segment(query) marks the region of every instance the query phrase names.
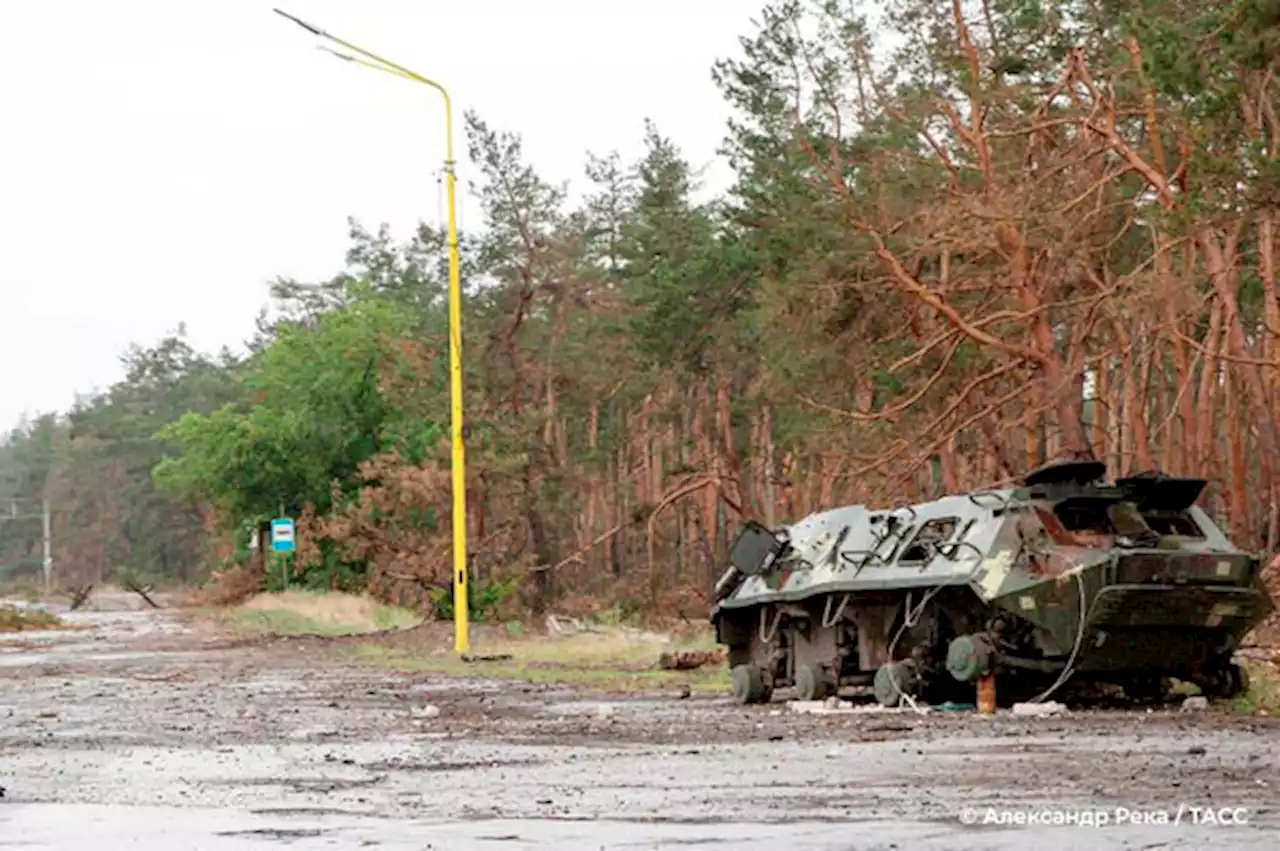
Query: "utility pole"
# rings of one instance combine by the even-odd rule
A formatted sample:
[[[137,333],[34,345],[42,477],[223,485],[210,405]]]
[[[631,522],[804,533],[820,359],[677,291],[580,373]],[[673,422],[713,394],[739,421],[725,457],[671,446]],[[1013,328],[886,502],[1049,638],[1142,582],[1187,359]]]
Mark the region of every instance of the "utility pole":
[[[51,593],[53,588],[52,575],[53,566],[51,540],[51,514],[49,500],[46,496],[43,500],[43,562],[44,584],[46,593]]]

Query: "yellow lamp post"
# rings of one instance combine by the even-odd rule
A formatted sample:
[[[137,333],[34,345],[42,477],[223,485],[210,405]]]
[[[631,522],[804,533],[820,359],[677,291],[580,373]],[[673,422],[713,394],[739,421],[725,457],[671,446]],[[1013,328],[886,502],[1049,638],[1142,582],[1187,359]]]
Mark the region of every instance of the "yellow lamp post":
[[[452,457],[454,612],[456,653],[469,652],[469,618],[468,593],[465,451],[463,428],[461,341],[461,293],[457,225],[452,103],[449,93],[441,84],[345,41],[278,9],[273,11],[311,33],[340,45],[368,59],[331,51],[338,57],[429,86],[443,95],[446,117],[446,163],[448,215],[450,368]]]

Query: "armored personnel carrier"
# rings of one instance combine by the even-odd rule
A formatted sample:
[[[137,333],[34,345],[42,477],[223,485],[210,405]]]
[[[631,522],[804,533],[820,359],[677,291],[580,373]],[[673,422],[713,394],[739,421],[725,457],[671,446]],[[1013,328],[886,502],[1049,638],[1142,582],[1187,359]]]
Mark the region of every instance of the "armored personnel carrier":
[[[1195,683],[1209,696],[1228,697],[1247,689],[1246,673],[1231,657],[1243,636],[1275,607],[1260,578],[1261,558],[1236,547],[1195,502],[1207,481],[1152,472],[1106,481],[1106,466],[1094,460],[1052,464],[1026,476],[1019,487],[946,496],[933,502],[877,511],[858,504],[813,514],[779,530],[749,523],[731,546],[730,566],[717,585],[712,617],[719,642],[727,647],[735,699],[742,703],[767,702],[775,689],[789,686],[798,700],[821,699],[846,686],[870,686],[879,703],[972,701],[977,680],[993,676],[1001,701],[1035,699],[1069,680],[1118,683],[1135,700],[1162,698],[1172,676]]]

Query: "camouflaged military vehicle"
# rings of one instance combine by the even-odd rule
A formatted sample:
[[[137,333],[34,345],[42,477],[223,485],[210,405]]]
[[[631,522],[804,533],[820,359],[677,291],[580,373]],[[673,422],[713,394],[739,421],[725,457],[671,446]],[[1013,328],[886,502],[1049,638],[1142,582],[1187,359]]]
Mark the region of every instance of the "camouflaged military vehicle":
[[[1272,611],[1274,605],[1260,579],[1260,557],[1239,550],[1195,503],[1207,482],[1149,472],[1107,483],[1104,463],[1072,460],[1048,466],[1026,476],[1019,488],[954,495],[918,505],[878,511],[859,505],[822,511],[776,531],[750,523],[731,546],[730,566],[717,585],[712,617],[720,644],[727,646],[734,694],[739,703],[767,702],[776,688],[790,686],[796,699],[821,699],[846,686],[870,686],[879,703],[973,701],[976,681],[993,674],[1001,701],[1033,699],[1068,680],[1113,682],[1138,701],[1162,698],[1172,677],[1196,683],[1208,696],[1229,697],[1247,689],[1246,671],[1231,659],[1242,637]]]

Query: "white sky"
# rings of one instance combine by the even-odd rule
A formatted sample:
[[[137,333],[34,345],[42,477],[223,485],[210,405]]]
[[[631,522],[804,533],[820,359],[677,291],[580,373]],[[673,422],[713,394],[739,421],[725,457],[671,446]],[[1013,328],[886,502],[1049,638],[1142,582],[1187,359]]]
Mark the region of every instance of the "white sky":
[[[401,238],[420,220],[436,223],[441,210],[435,175],[444,157],[443,109],[429,89],[335,59],[315,49],[319,40],[270,11],[273,5],[449,86],[454,98],[463,227],[478,214],[463,189],[474,173],[466,159],[461,112],[473,107],[493,126],[522,133],[528,157],[548,179],[581,185],[586,150],[638,155],[646,115],[678,142],[696,166],[713,163],[729,111],[709,76],[713,60],[736,52],[764,0],[652,0],[642,3],[560,0],[99,0],[0,0],[0,431],[27,414],[70,407],[75,394],[103,388],[121,376],[119,355],[130,342],[150,344],[185,321],[191,341],[205,351],[245,340],[274,275],[323,278],[342,265],[349,214],[372,228],[387,221]],[[726,170],[720,164],[707,172],[708,183],[724,184]]]

